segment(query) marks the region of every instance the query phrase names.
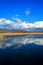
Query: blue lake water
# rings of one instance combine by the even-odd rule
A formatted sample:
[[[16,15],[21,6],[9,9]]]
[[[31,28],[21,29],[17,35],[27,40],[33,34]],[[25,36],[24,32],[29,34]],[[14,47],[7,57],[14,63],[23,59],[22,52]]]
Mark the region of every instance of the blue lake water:
[[[15,65],[18,64],[16,65],[21,64],[19,65],[23,64],[21,65],[27,64],[25,65],[30,64],[34,64],[35,65],[37,63],[43,63],[43,35],[32,35],[28,36],[15,36],[9,37],[9,36],[4,38],[3,41],[0,41],[0,65],[7,65],[7,64],[11,65]]]

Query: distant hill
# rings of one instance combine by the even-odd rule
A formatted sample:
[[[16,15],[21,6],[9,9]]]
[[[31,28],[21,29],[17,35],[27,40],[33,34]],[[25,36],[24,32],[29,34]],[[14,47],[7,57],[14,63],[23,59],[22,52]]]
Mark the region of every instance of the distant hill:
[[[34,32],[38,31],[41,32],[39,31],[43,32],[43,28],[26,28],[22,30],[27,31],[36,31]]]
[[[27,32],[25,30],[13,29],[0,29],[1,34],[3,32]]]
[[[0,28],[0,32],[19,32],[17,31],[22,32],[29,32],[27,31],[34,32],[43,32],[43,28],[28,28],[16,29],[8,29]]]

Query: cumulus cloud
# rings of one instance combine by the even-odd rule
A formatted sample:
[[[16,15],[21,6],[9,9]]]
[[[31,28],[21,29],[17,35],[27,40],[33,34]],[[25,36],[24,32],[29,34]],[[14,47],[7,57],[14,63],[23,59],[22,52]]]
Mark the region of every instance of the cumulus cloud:
[[[29,15],[31,11],[28,9],[25,11],[26,16],[27,15],[28,16]]]
[[[37,21],[34,23],[34,27],[39,28],[37,27],[43,28],[43,21]]]
[[[37,21],[33,23],[27,23],[26,21],[22,21],[22,20],[18,18],[14,18],[14,21],[8,20],[4,18],[1,18],[0,21],[0,27],[11,28],[43,28],[43,21]]]
[[[10,24],[13,23],[9,20],[4,19],[6,18],[1,18],[0,21],[0,25]]]

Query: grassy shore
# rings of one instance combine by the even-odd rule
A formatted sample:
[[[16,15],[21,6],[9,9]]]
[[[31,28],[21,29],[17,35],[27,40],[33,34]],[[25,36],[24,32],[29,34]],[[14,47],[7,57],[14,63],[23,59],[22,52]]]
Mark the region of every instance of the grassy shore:
[[[43,36],[43,32],[18,32],[10,33],[12,32],[7,32],[5,33],[0,33],[0,37],[3,36],[14,35],[30,35],[31,34],[33,35],[36,34],[34,35],[38,34],[42,34]]]
[[[27,35],[34,34],[32,35],[37,34],[43,34],[43,32],[12,32],[14,33],[10,32],[5,32],[7,33],[0,33],[0,35],[6,35],[4,36],[11,35]]]
[[[5,32],[7,33],[0,33],[0,39],[3,39],[5,35],[6,36],[16,36],[19,35],[17,36],[24,35],[43,35],[43,32],[12,32],[14,33],[10,32]]]

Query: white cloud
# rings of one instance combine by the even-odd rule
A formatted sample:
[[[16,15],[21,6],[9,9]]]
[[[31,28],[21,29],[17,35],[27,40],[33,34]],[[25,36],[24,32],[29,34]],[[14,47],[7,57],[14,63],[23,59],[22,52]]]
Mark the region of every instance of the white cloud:
[[[43,21],[37,21],[34,23],[34,27],[39,28],[37,27],[43,28]]]
[[[22,20],[18,18],[14,18],[14,20],[18,22],[22,22]]]
[[[27,15],[28,16],[29,15],[31,11],[28,9],[25,11],[26,16]]]
[[[11,24],[13,22],[4,18],[1,18],[0,21],[0,25]]]
[[[12,18],[14,21],[14,18],[20,16],[17,14],[13,16]]]
[[[22,20],[18,18],[14,18],[14,19],[17,23],[16,22],[16,27],[19,26],[17,27],[24,28],[43,28],[43,21],[37,21],[33,23],[27,23],[26,21],[22,21]]]
[[[37,21],[33,23],[27,23],[26,21],[22,21],[22,20],[18,18],[14,18],[14,21],[8,20],[4,18],[1,18],[0,21],[0,26],[4,27],[7,28],[43,28],[43,21]],[[15,23],[15,21],[16,21],[16,22]],[[6,26],[7,27],[5,27],[5,26]]]

